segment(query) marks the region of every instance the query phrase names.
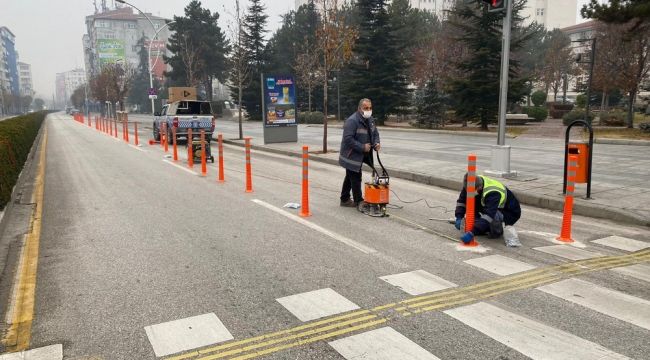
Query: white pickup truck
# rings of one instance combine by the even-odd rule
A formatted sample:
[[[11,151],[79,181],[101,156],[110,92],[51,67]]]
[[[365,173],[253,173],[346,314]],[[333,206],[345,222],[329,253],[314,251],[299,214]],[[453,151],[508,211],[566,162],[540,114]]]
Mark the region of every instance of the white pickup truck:
[[[168,143],[173,143],[172,132],[172,128],[176,128],[176,132],[177,140],[187,140],[188,129],[192,129],[194,135],[198,135],[201,130],[205,130],[208,139],[210,139],[215,127],[215,118],[212,113],[210,103],[206,101],[188,100],[181,100],[164,105],[160,113],[156,113],[153,124],[153,136],[156,141],[160,141],[160,132],[164,123],[167,124]]]

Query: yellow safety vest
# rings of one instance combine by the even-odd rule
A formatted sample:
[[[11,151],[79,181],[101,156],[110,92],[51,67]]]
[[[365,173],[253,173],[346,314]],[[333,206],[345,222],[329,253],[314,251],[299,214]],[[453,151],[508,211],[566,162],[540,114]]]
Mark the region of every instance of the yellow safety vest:
[[[482,175],[479,176],[483,179],[483,192],[481,200],[481,204],[485,207],[485,199],[488,194],[492,192],[498,192],[500,195],[500,201],[498,207],[500,209],[504,208],[506,202],[507,194],[506,187],[501,183],[495,180]]]

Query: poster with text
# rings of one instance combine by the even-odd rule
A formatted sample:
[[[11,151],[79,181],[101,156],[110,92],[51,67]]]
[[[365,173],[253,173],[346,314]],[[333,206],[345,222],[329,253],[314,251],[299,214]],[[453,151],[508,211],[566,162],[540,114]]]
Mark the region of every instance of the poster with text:
[[[293,76],[266,75],[264,78],[265,114],[265,127],[296,126],[296,107],[295,84]]]
[[[100,65],[120,63],[124,63],[126,59],[125,54],[125,46],[123,40],[113,39],[97,39],[97,51],[99,59]]]

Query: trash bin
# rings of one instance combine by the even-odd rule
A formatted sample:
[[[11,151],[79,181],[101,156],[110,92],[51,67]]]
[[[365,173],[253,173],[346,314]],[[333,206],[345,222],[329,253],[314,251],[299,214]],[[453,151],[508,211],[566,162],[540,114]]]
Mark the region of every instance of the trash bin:
[[[585,142],[576,142],[568,144],[568,155],[576,155],[578,158],[577,168],[575,180],[575,183],[587,183],[588,177],[589,166],[588,162],[589,156],[589,144]]]

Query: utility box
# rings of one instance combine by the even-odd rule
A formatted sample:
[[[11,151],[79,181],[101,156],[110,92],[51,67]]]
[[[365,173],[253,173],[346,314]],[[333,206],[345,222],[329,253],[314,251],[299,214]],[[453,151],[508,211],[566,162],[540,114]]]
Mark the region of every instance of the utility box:
[[[172,103],[171,102],[183,100],[197,100],[197,92],[195,87],[170,87],[168,90],[169,97],[168,102]]]
[[[578,158],[576,175],[575,179],[575,183],[588,183],[589,163],[589,153],[590,151],[589,144],[585,142],[575,142],[568,144],[568,155],[574,155]]]

